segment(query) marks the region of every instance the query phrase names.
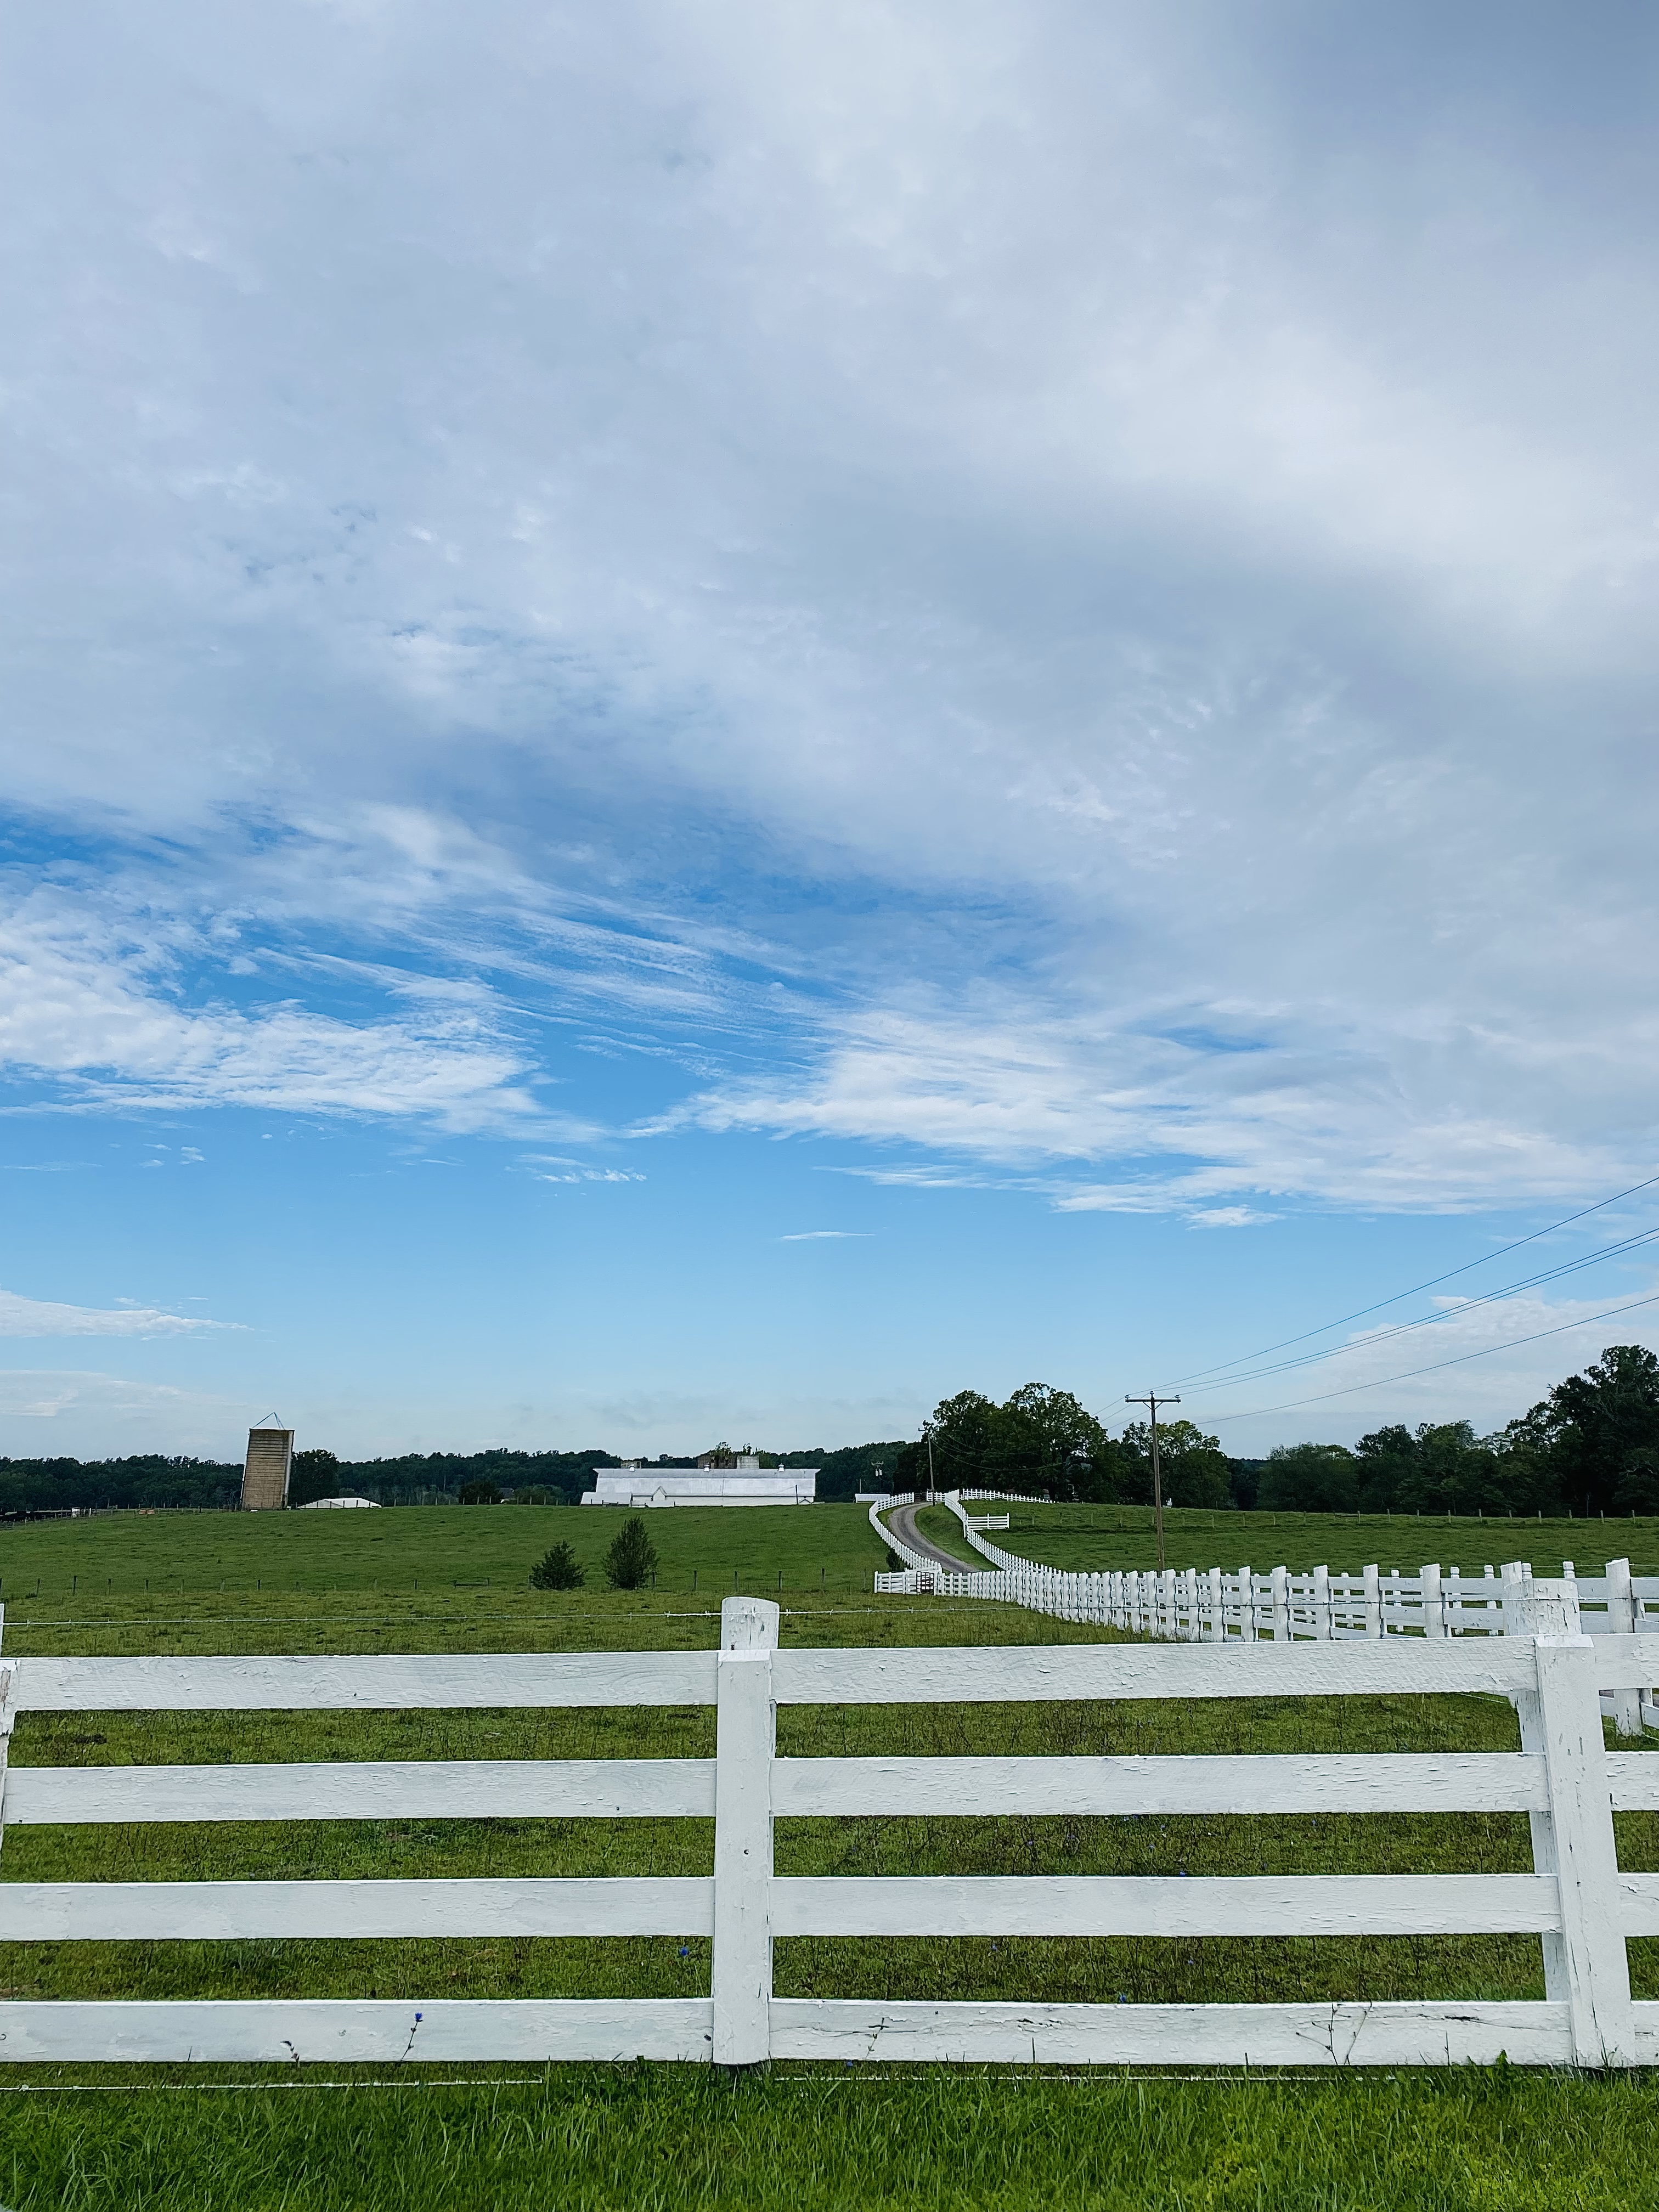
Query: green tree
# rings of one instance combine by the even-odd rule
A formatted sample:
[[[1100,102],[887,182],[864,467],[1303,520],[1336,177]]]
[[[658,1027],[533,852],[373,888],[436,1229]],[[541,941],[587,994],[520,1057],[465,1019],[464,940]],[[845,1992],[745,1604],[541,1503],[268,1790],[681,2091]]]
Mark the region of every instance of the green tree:
[[[1511,1422],[1488,1441],[1498,1462],[1499,1477],[1506,1503],[1505,1510],[1528,1514],[1540,1511],[1553,1516],[1562,1512],[1564,1504],[1555,1449],[1555,1422],[1547,1400]]]
[[[544,1590],[561,1590],[578,1589],[585,1586],[585,1571],[576,1559],[568,1541],[561,1540],[553,1545],[531,1569],[529,1577],[532,1587]]]
[[[1223,1510],[1231,1504],[1230,1464],[1216,1437],[1205,1435],[1193,1421],[1185,1418],[1159,1424],[1159,1469],[1164,1498],[1178,1507]],[[1152,1500],[1151,1469],[1151,1432],[1149,1422],[1137,1421],[1127,1425],[1118,1449],[1125,1475],[1115,1494],[1125,1502],[1149,1504]]]
[[[603,1565],[607,1583],[614,1589],[630,1590],[645,1587],[659,1565],[658,1555],[641,1518],[635,1514],[626,1522],[606,1552]]]
[[[1120,1454],[1099,1421],[1069,1392],[1033,1382],[1016,1390],[995,1413],[988,1462],[994,1478],[987,1487],[1040,1487],[1060,1500],[1095,1500],[1115,1497]]]
[[[1477,1437],[1468,1421],[1419,1425],[1412,1437],[1413,1453],[1409,1463],[1405,1463],[1389,1502],[1393,1510],[1404,1512],[1450,1513],[1460,1516],[1513,1510],[1503,1463],[1490,1441]]]
[[[964,1390],[939,1404],[929,1424],[934,1482],[941,1489],[994,1486],[991,1470],[996,1466],[1000,1479],[1000,1455],[997,1452],[999,1407],[978,1391]],[[926,1440],[916,1454],[917,1480],[907,1486],[926,1487],[928,1456]]]
[[[473,1480],[464,1484],[459,1490],[459,1502],[465,1505],[493,1504],[502,1502],[501,1492],[494,1483],[485,1480]]]
[[[312,1447],[292,1455],[287,1504],[291,1507],[300,1507],[339,1492],[340,1462],[331,1450]]]
[[[1652,1511],[1659,1505],[1659,1358],[1644,1346],[1611,1346],[1583,1372],[1558,1384],[1543,1407],[1534,1409],[1538,1429],[1548,1438],[1548,1456],[1562,1498],[1575,1511]]]
[[[936,1487],[1044,1491],[1060,1499],[1115,1498],[1120,1477],[1119,1453],[1103,1428],[1072,1394],[1039,1382],[1021,1387],[1000,1407],[980,1392],[965,1390],[938,1405],[921,1445],[908,1448],[893,1468],[895,1488],[921,1488],[927,1484],[929,1440]]]
[[[1360,1437],[1354,1449],[1355,1505],[1370,1513],[1393,1510],[1418,1482],[1421,1473],[1421,1456],[1417,1438],[1404,1424],[1391,1424]]]
[[[1263,1510],[1300,1512],[1350,1512],[1355,1509],[1358,1489],[1356,1455],[1340,1445],[1309,1443],[1273,1449],[1262,1473],[1258,1503]]]
[[[1239,1510],[1248,1511],[1256,1510],[1261,1484],[1267,1463],[1262,1459],[1230,1456],[1228,1462],[1230,1501]]]

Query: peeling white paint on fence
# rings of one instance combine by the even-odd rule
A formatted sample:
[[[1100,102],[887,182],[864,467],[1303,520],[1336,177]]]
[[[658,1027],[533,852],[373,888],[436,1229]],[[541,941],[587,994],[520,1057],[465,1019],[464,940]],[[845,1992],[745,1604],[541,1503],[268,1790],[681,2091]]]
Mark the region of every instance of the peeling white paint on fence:
[[[1457,1639],[1386,1634],[963,1650],[778,1650],[778,1607],[752,1598],[726,1601],[718,1653],[482,1658],[7,1662],[0,1692],[15,1711],[715,1703],[714,1760],[543,1760],[52,1770],[11,1764],[0,1812],[18,1821],[496,1816],[714,1818],[713,1878],[0,1883],[0,1940],[63,1942],[672,1935],[712,1938],[712,1994],[707,2000],[0,2002],[0,2061],[300,2061],[691,2059],[745,2066],[775,2057],[1096,2063],[1440,2064],[1468,2062],[1614,2067],[1659,2060],[1659,2006],[1632,2003],[1626,1940],[1659,1932],[1659,1875],[1618,1869],[1613,1811],[1659,1808],[1659,1759],[1603,1750],[1599,1699],[1639,1692],[1647,1663],[1631,1635],[1583,1636],[1571,1586],[1541,1582],[1505,1595],[1507,1634]],[[884,2002],[775,1996],[774,1941],[795,1936],[1332,1936],[1511,1932],[1540,1942],[1547,1992],[1542,2002],[1137,2005]],[[775,1869],[776,1816],[1367,1813],[1525,1811],[1532,1826],[1531,1873],[1210,1877],[791,1877]],[[1469,1693],[1504,1695],[1519,1709],[1522,1748],[1508,1753],[811,1759],[775,1756],[775,1711],[781,1705]],[[1176,1627],[1153,1591],[1140,1618]],[[1267,1606],[1295,1607],[1290,1577]]]

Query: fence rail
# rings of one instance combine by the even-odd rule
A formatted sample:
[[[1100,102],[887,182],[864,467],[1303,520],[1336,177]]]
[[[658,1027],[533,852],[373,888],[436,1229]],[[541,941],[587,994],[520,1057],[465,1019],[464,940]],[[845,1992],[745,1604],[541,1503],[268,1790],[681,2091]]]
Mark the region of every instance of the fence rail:
[[[1659,1932],[1659,1875],[1619,1869],[1612,1813],[1659,1808],[1659,1759],[1604,1751],[1598,1695],[1638,1689],[1647,1659],[1630,1637],[1585,1638],[1573,1585],[1529,1582],[1526,1635],[1515,1601],[1503,1637],[1174,1642],[971,1650],[778,1650],[776,1606],[752,1598],[724,1601],[719,1653],[452,1658],[20,1660],[0,1662],[0,1742],[18,1712],[713,1704],[718,1730],[714,1759],[425,1762],[0,1771],[3,1821],[500,1816],[714,1818],[712,1877],[0,1884],[0,1941],[35,1942],[680,1935],[713,1939],[708,1999],[0,2002],[0,2060],[696,2059],[740,2066],[780,2057],[1273,2064],[1519,2063],[1604,2068],[1659,2060],[1659,2005],[1632,2003],[1626,1939]],[[845,2001],[775,1996],[771,1958],[778,1936],[1525,1935],[1543,1947],[1542,2002],[1123,2006]],[[1533,1832],[1533,1872],[1222,1877],[795,1877],[774,1869],[776,1817],[1526,1811]],[[778,1705],[1369,1694],[1501,1694],[1521,1716],[1518,1753],[1165,1757],[777,1758]]]
[[[985,1540],[985,1519],[967,1513],[961,1493],[932,1493],[932,1499],[954,1513],[969,1545],[991,1563],[990,1571],[944,1568],[906,1543],[880,1520],[880,1505],[871,1507],[871,1524],[906,1564],[902,1571],[875,1576],[877,1592],[967,1596],[1015,1604],[1056,1618],[1109,1626],[1167,1640],[1222,1643],[1378,1640],[1401,1635],[1432,1640],[1531,1633],[1533,1569],[1526,1561],[1487,1567],[1479,1578],[1426,1563],[1415,1576],[1367,1565],[1358,1574],[1333,1573],[1324,1565],[1298,1575],[1280,1565],[1263,1573],[1248,1567],[1075,1573],[1040,1565]],[[1628,1559],[1616,1559],[1597,1577],[1578,1577],[1571,1561],[1565,1565],[1584,1632],[1609,1636],[1659,1634],[1659,1577],[1634,1577]],[[1646,1683],[1607,1695],[1603,1702],[1620,1734],[1630,1737],[1659,1726],[1659,1698]],[[1659,1645],[1649,1668],[1659,1680]]]

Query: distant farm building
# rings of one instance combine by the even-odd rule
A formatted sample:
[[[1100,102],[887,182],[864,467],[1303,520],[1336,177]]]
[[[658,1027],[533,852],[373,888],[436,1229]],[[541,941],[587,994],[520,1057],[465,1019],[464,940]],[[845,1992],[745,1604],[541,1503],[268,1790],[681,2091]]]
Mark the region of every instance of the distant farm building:
[[[724,1462],[708,1453],[696,1466],[651,1467],[641,1462],[594,1470],[595,1489],[583,1497],[582,1504],[645,1508],[809,1504],[815,1502],[817,1469],[762,1469],[755,1455],[727,1455]]]

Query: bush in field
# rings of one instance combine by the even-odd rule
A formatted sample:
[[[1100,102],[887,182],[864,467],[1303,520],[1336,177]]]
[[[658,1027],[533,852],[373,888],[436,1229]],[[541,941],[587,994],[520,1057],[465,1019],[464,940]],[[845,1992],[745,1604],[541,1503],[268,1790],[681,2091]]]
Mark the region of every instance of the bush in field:
[[[605,1554],[603,1568],[609,1585],[613,1589],[629,1590],[645,1587],[658,1567],[658,1555],[641,1517],[634,1515],[624,1524]]]
[[[501,1493],[493,1483],[482,1480],[464,1484],[459,1492],[459,1501],[463,1505],[493,1504],[501,1503]]]
[[[568,1542],[561,1540],[551,1547],[540,1560],[531,1568],[529,1580],[534,1589],[547,1590],[574,1589],[585,1586],[585,1571],[576,1559]]]

